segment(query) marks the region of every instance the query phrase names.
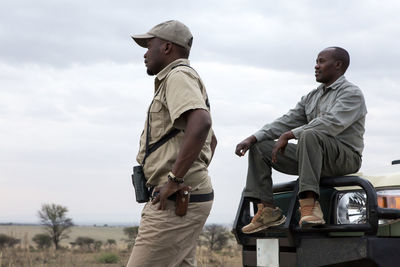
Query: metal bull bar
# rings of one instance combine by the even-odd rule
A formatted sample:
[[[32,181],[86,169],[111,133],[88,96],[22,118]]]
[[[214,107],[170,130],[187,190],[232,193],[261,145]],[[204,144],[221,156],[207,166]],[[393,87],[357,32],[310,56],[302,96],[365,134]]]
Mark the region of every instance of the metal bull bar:
[[[377,202],[377,197],[375,189],[369,181],[363,178],[356,176],[341,176],[343,177],[325,178],[321,178],[320,187],[334,187],[357,186],[361,187],[366,194],[367,200],[366,206],[367,212],[367,221],[363,224],[327,224],[316,227],[302,229],[297,224],[295,216],[299,206],[297,195],[298,191],[298,181],[274,185],[274,193],[293,192],[293,196],[290,202],[287,214],[286,215],[287,219],[284,225],[277,227],[268,229],[267,232],[282,232],[290,236],[294,233],[316,233],[339,232],[363,232],[367,235],[376,235],[378,230],[378,219],[400,219],[400,210],[396,209],[382,208],[378,207]],[[250,203],[257,203],[258,200],[246,197],[242,197],[240,201],[232,231],[236,237],[237,241],[241,244],[246,245],[246,236],[241,232],[241,228],[245,225],[250,222],[251,218],[250,211]],[[256,205],[254,205],[254,214],[257,210]],[[250,235],[257,236],[257,233]]]

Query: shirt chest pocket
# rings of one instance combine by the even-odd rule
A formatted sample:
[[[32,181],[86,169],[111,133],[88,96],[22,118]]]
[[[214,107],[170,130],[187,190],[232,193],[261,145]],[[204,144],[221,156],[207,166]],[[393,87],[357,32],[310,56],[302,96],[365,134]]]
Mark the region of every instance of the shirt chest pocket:
[[[150,131],[151,141],[155,141],[159,139],[164,133],[165,129],[165,120],[164,115],[165,117],[165,112],[163,106],[163,105],[159,100],[155,99],[154,100],[150,109]]]
[[[309,122],[313,119],[315,118],[316,110],[316,106],[314,105],[308,105],[307,107],[306,105],[305,111],[307,119],[307,122]]]

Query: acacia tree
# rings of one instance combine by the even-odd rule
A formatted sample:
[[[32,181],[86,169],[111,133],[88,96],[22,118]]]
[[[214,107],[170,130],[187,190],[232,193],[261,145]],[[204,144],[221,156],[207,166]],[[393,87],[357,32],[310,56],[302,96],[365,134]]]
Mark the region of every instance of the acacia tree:
[[[54,243],[56,249],[59,249],[59,242],[63,239],[68,238],[69,228],[73,226],[72,219],[66,217],[66,213],[69,212],[67,208],[60,205],[54,204],[43,204],[40,211],[38,211],[38,215],[42,224]]]
[[[82,250],[85,250],[90,251],[92,246],[95,242],[95,240],[93,238],[89,237],[77,237],[74,243],[79,246]]]
[[[201,235],[206,241],[205,243],[206,243],[210,251],[217,250],[221,250],[227,243],[229,239],[229,233],[224,226],[216,224],[210,224],[205,226]]]
[[[115,247],[116,243],[115,239],[107,239],[106,243],[106,247],[107,245],[110,250],[114,245]]]
[[[127,227],[123,228],[123,233],[129,238],[125,239],[125,241],[128,245],[129,250],[131,248],[132,248],[135,242],[135,240],[138,234],[138,226],[135,226],[131,227]]]

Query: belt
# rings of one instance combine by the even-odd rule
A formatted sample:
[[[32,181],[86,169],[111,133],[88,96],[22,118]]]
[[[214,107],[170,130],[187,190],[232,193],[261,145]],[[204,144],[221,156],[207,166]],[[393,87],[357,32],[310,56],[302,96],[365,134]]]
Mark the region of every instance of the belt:
[[[214,194],[212,191],[211,193],[203,194],[190,194],[189,201],[189,203],[199,202],[203,202],[210,201],[214,199]],[[173,194],[166,199],[168,199],[174,201],[176,201],[176,193]]]
[[[190,194],[189,203],[202,202],[210,201],[214,199],[214,192],[212,191],[211,193],[203,194]],[[173,194],[167,198],[169,200],[176,201],[176,193]],[[153,188],[152,186],[149,190],[150,195],[155,198],[155,195],[153,195],[154,186]]]

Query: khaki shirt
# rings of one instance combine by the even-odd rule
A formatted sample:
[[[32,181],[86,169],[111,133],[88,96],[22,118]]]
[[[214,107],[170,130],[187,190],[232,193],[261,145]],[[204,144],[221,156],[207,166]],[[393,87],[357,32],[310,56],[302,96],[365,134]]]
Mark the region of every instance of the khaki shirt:
[[[320,86],[301,98],[300,102],[285,115],[266,125],[260,130],[254,134],[258,141],[269,139],[277,139],[282,133],[291,130],[297,140],[300,137],[304,130],[313,129],[335,138],[351,148],[361,156],[364,147],[363,136],[365,129],[365,118],[367,111],[363,95],[359,88],[346,80],[344,76],[341,76],[332,84],[327,89],[323,83]]]
[[[189,65],[189,60],[185,59],[179,59],[171,63],[158,73],[155,79],[155,91],[153,101],[150,107],[150,111],[149,120],[150,124],[149,141],[149,147],[160,139],[174,127],[183,130],[174,137],[170,139],[147,157],[143,168],[148,186],[157,186],[166,183],[168,179],[167,176],[171,170],[177,158],[184,137],[185,123],[180,117],[185,111],[196,109],[210,110],[206,103],[208,99],[205,87],[195,70],[186,66],[173,67],[182,64]],[[211,160],[212,153],[210,144],[213,132],[211,129],[199,155],[183,178],[185,179],[185,184],[191,186],[194,194],[200,194],[212,192],[212,187],[207,168]],[[138,163],[142,164],[145,152],[147,129],[147,118],[146,120],[144,130],[141,136],[139,152],[137,156]]]

